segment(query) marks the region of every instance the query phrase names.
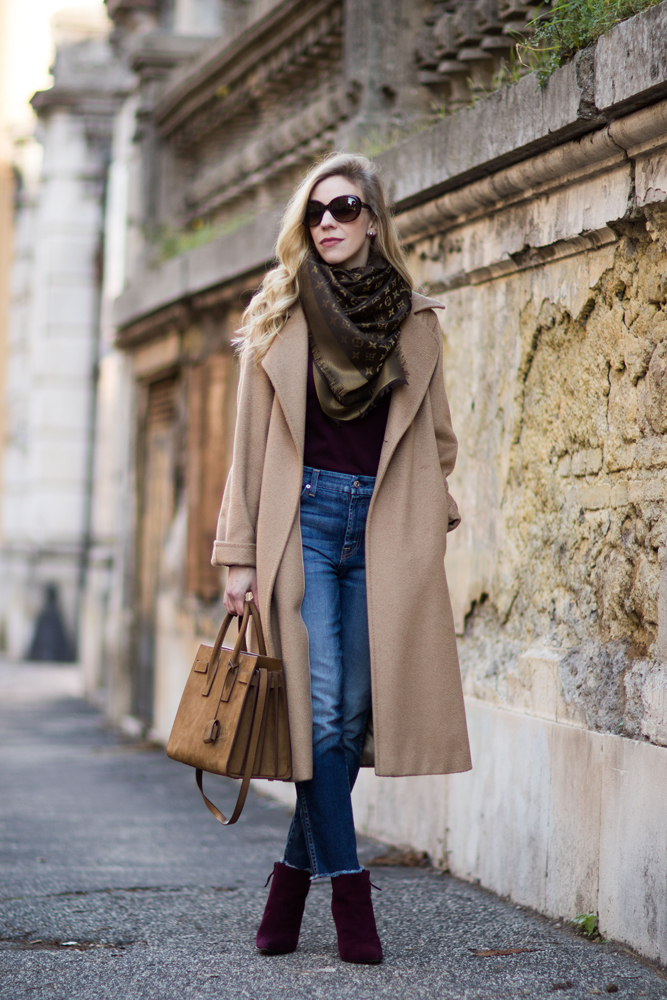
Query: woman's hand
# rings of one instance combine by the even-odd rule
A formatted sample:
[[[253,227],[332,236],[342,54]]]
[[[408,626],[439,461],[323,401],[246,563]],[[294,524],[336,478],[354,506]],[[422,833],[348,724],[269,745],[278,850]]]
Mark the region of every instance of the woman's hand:
[[[223,597],[223,603],[228,613],[243,616],[244,610],[246,593],[251,592],[253,600],[258,605],[257,586],[257,575],[255,567],[233,566],[228,569],[227,581]]]

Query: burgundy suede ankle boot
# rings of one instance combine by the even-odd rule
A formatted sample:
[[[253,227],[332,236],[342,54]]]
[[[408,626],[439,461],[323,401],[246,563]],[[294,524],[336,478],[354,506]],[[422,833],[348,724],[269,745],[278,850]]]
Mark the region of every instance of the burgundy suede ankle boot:
[[[365,964],[376,964],[382,961],[383,955],[382,948],[377,932],[371,898],[370,874],[367,870],[358,873],[338,875],[332,878],[332,912],[337,932],[339,956],[345,962]]]
[[[310,887],[310,876],[309,872],[293,868],[280,862],[275,862],[272,876],[271,886],[264,913],[256,938],[256,946],[260,951],[271,954],[281,954],[293,952],[297,947],[301,923],[307,895]]]

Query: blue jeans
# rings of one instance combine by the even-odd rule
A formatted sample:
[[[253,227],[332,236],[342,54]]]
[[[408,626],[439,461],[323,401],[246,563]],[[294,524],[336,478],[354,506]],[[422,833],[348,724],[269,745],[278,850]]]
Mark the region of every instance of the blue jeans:
[[[357,777],[368,715],[371,707],[371,689],[365,570],[365,526],[375,478],[304,468],[300,515],[306,588],[301,613],[308,631],[313,715],[313,778],[296,784],[297,804],[288,837],[283,863],[310,872],[313,878],[360,872],[350,794]]]

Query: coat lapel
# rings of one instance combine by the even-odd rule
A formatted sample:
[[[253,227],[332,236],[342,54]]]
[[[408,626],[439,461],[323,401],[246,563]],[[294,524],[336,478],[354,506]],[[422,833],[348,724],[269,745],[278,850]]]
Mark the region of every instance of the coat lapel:
[[[400,343],[402,354],[406,361],[408,384],[396,387],[392,392],[386,431],[377,474],[375,492],[379,487],[396,448],[415,417],[427,391],[438,358],[439,346],[436,337],[419,314],[423,311],[434,308],[444,308],[443,304],[413,292],[413,309],[401,330]]]
[[[302,460],[304,451],[307,378],[307,326],[301,306],[297,305],[264,357],[261,363],[273,386],[298,454]]]
[[[400,342],[408,373],[408,384],[393,389],[384,443],[378,468],[376,489],[380,484],[396,447],[413,420],[425,395],[436,364],[439,349],[436,337],[421,318],[420,313],[431,308],[445,308],[437,301],[413,292],[413,307],[401,330]],[[301,306],[297,305],[262,361],[262,365],[272,383],[298,454],[302,461],[304,452],[307,375],[307,325]]]

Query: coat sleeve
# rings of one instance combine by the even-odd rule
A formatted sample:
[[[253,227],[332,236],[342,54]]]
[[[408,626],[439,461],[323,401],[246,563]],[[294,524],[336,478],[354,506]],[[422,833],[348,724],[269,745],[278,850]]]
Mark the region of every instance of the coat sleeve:
[[[457,505],[449,490],[447,479],[454,468],[459,444],[454,433],[445,387],[442,354],[442,335],[440,325],[433,312],[433,331],[437,338],[439,345],[438,358],[432,378],[429,391],[437,446],[444,483],[447,495],[448,513],[448,531],[452,531],[460,524],[461,518]]]
[[[214,566],[256,566],[256,533],[264,458],[273,398],[273,389],[266,373],[247,352],[242,357],[237,402],[237,410],[232,463],[225,486],[211,561]]]

